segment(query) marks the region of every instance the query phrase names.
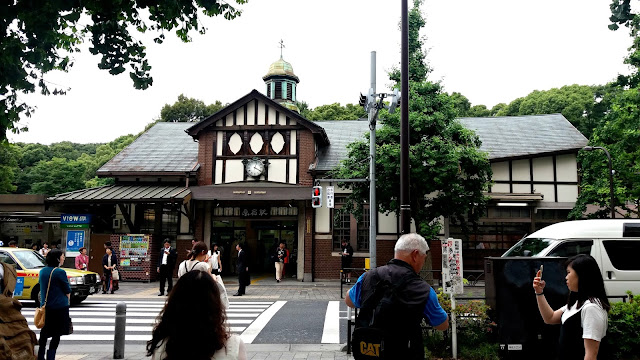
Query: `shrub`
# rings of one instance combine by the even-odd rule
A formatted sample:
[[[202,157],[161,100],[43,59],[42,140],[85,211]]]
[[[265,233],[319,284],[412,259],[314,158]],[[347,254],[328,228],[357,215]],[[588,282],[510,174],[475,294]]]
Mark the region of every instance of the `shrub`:
[[[622,302],[612,303],[611,309],[609,313],[609,320],[607,334],[605,338],[608,342],[609,347],[615,359],[634,360],[640,359],[640,337],[636,335],[640,333],[640,295],[634,295],[628,290],[629,302],[624,303]]]
[[[487,314],[489,308],[483,301],[468,301],[470,302],[457,303],[454,312],[456,314],[457,324],[458,342],[459,356],[465,360],[498,359],[499,346],[495,340],[496,328],[496,324],[491,322]],[[428,349],[427,358],[437,358],[442,357],[447,358],[451,356],[451,329],[445,333],[433,330],[427,330],[423,336],[426,348]],[[449,314],[451,314],[451,303],[449,295],[442,292],[442,289],[438,289],[438,299],[443,309]]]

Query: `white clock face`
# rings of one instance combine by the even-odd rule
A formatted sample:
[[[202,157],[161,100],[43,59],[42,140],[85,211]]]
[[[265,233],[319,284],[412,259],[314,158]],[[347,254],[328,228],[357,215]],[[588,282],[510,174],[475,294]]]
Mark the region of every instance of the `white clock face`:
[[[263,174],[265,167],[261,160],[248,160],[246,164],[246,171],[247,175],[254,177],[257,177]]]

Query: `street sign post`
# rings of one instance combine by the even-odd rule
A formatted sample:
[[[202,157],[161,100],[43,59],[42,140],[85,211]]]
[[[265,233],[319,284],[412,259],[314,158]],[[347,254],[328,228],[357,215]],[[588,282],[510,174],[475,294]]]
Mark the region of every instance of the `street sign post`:
[[[455,294],[463,294],[463,274],[462,251],[462,243],[461,239],[448,238],[441,240],[442,254],[442,277],[444,292],[450,295],[451,301],[452,340],[452,348],[453,358],[457,360],[457,335],[455,309]]]
[[[327,186],[326,188],[327,204],[327,208],[334,208],[334,186]]]

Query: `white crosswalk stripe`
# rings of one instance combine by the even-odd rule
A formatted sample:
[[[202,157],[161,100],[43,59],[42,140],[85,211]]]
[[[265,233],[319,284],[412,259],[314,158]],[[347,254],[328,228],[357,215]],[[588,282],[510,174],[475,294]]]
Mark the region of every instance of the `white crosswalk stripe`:
[[[72,335],[62,336],[61,341],[99,341],[110,342],[114,341],[115,321],[115,308],[117,301],[87,301],[70,308],[70,315],[74,324],[74,331]],[[257,321],[257,319],[268,317],[267,322],[275,312],[280,309],[284,302],[278,302],[276,308],[268,310],[274,306],[274,302],[231,302],[230,307],[227,311],[227,322],[232,332],[241,335],[250,327],[252,333],[259,332],[267,323],[263,321]],[[127,310],[125,342],[145,342],[151,338],[152,329],[157,317],[165,303],[158,301],[126,301]],[[31,329],[39,335],[39,331],[33,323],[34,308],[23,308],[22,313],[27,320]]]

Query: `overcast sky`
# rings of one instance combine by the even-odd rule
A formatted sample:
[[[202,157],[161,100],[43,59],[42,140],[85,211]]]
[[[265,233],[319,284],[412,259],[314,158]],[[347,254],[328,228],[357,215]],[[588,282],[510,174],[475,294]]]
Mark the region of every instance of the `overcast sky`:
[[[174,103],[180,93],[211,103],[217,101],[231,103],[254,89],[264,92],[263,77],[271,64],[280,57],[279,40],[285,41],[284,59],[291,63],[300,81],[297,92],[298,100],[306,101],[311,107],[334,103],[357,103],[359,92],[366,92],[370,83],[370,52],[377,51],[377,91],[383,91],[389,84],[386,71],[400,63],[400,2],[385,0],[251,0],[241,7],[244,15],[230,22],[219,17],[202,19],[208,30],[205,35],[193,34],[193,42],[185,44],[170,35],[162,46],[152,43],[148,35],[135,35],[146,43],[154,81],[153,86],[146,91],[134,90],[127,72],[115,77],[97,68],[98,58],[85,51],[75,55],[75,66],[67,73],[50,73],[45,78],[50,82],[72,90],[65,96],[28,95],[21,98],[38,107],[35,115],[22,121],[30,128],[28,132],[9,136],[12,141],[50,143],[64,141],[83,143],[110,141],[121,135],[138,133],[158,116],[163,105]],[[607,29],[610,0],[426,0],[422,10],[428,22],[422,34],[426,36],[427,59],[434,70],[429,78],[442,81],[446,91],[463,93],[474,105],[483,104],[489,107],[501,102],[507,103],[534,90],[543,90],[573,84],[603,84],[628,71],[623,61],[631,41],[626,27],[614,32]]]

